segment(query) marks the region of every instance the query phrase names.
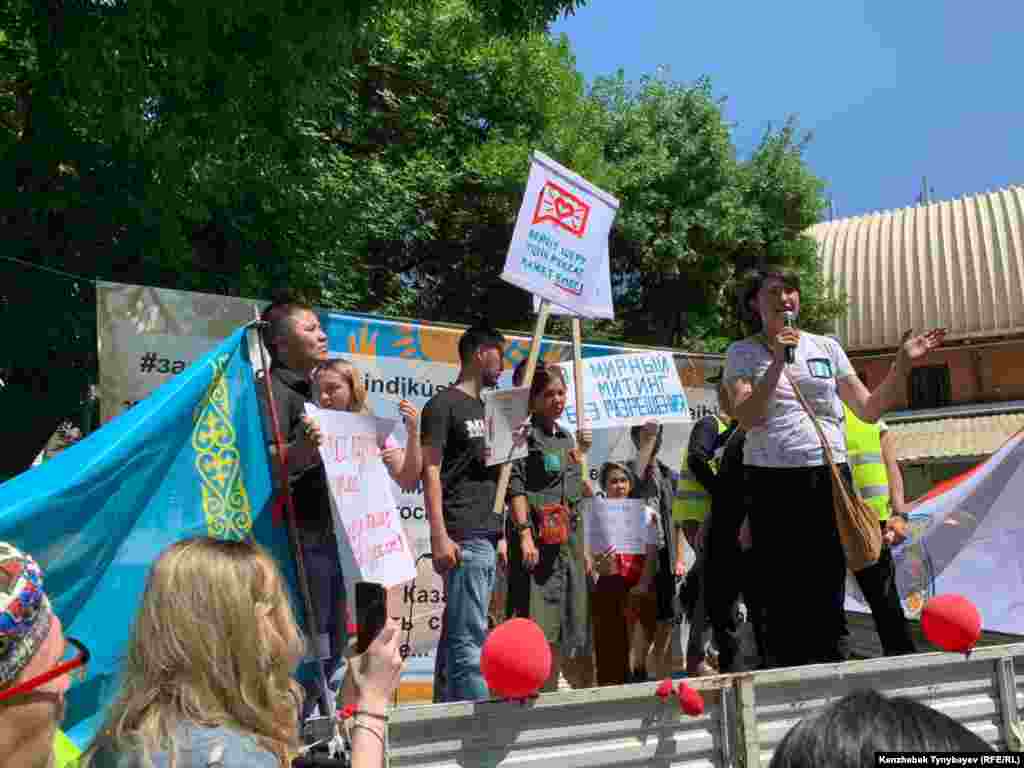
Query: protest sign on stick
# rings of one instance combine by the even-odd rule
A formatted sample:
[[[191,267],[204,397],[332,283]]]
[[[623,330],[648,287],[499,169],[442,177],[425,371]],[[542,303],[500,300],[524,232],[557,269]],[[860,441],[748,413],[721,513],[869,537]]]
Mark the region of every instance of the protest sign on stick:
[[[331,410],[323,410],[307,403],[306,410],[319,424],[323,437],[320,452],[325,468],[336,531],[345,531],[338,539],[342,569],[349,581],[369,581],[392,587],[414,579],[416,574],[412,550],[400,520],[392,491],[392,480],[380,456],[384,442],[394,427],[395,421]]]
[[[484,407],[486,458],[487,467],[527,457],[527,443],[515,440],[515,433],[528,416],[529,410],[529,387],[522,386],[506,390],[487,390],[481,393]]]
[[[588,549],[592,552],[605,552],[610,546],[619,554],[644,554],[647,550],[650,533],[650,522],[644,509],[645,501],[638,499],[611,499],[596,497],[591,500],[590,514],[585,531]]]
[[[582,405],[577,394],[579,378],[574,371],[567,370],[570,363],[560,363],[565,369],[574,391],[567,393],[567,399],[577,404],[566,410],[559,423],[572,432],[577,429],[577,414],[581,412],[592,430],[640,425],[654,419],[661,423],[690,422],[693,417],[671,352],[652,352],[586,358],[579,366],[582,370]]]
[[[526,188],[501,278],[555,304],[573,314],[594,318],[614,318],[609,270],[608,235],[619,205],[616,199],[542,153],[535,151]]]

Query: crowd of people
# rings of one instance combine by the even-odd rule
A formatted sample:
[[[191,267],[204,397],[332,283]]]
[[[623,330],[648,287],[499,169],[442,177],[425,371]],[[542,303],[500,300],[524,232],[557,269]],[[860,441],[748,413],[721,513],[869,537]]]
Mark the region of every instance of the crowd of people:
[[[653,422],[631,429],[635,454],[628,462],[609,462],[600,469],[600,488],[593,488],[578,470],[593,437],[587,429],[571,436],[558,425],[567,391],[560,369],[539,366],[529,387],[528,456],[515,462],[506,498],[507,523],[501,531],[493,514],[498,468],[486,466],[480,388],[494,385],[501,371],[503,340],[493,329],[471,328],[460,342],[461,371],[457,384],[426,405],[423,431],[424,481],[435,569],[444,576],[448,594],[438,658],[436,701],[486,698],[488,689],[479,674],[479,652],[488,628],[486,611],[497,570],[508,560],[506,617],[531,617],[542,627],[556,661],[545,689],[554,689],[561,675],[574,688],[660,678],[672,672],[671,628],[684,616],[690,620],[684,671],[691,675],[844,660],[851,654],[844,610],[847,564],[833,506],[831,456],[844,483],[876,510],[885,545],[877,562],[855,573],[857,584],[869,604],[885,654],[912,653],[915,649],[895,584],[895,570],[890,548],[907,534],[902,482],[880,415],[899,404],[910,368],[942,343],[943,330],[906,337],[888,376],[873,393],[860,382],[838,340],[792,327],[800,309],[800,279],[790,269],[767,267],[750,277],[742,302],[753,334],[729,346],[725,367],[715,378],[722,413],[697,423],[678,469],[660,459],[662,425]],[[585,551],[586,496],[642,499],[650,534],[645,555]],[[742,651],[740,623],[750,622],[758,653],[752,658]],[[687,571],[684,541],[697,555]],[[806,622],[807,605],[815,606],[815,621]],[[513,381],[522,383],[522,364]]]
[[[906,535],[906,501],[880,416],[898,403],[909,369],[943,341],[942,330],[906,337],[886,380],[872,393],[861,383],[837,340],[793,328],[800,306],[800,281],[786,268],[765,268],[751,278],[743,302],[753,334],[729,347],[725,367],[716,377],[721,414],[697,422],[678,468],[661,457],[663,426],[654,421],[631,429],[634,456],[600,466],[598,488],[580,471],[594,437],[584,423],[574,436],[559,425],[568,391],[561,367],[539,365],[529,384],[529,421],[521,428],[527,456],[513,462],[504,505],[495,505],[500,467],[487,465],[482,390],[496,386],[503,369],[505,339],[493,327],[473,326],[459,339],[459,378],[419,410],[406,400],[398,406],[409,440],[381,443],[381,459],[398,485],[411,490],[422,481],[434,569],[444,580],[446,598],[436,657],[434,696],[436,702],[484,700],[491,696],[479,665],[499,570],[508,584],[503,618],[528,617],[540,625],[555,662],[543,690],[555,690],[561,678],[577,688],[663,678],[673,673],[672,628],[688,617],[685,670],[690,675],[844,660],[849,654],[844,605],[847,563],[834,515],[830,452],[845,483],[877,511],[885,542],[879,561],[855,573],[887,654],[912,653],[915,648],[899,601],[890,547]],[[282,481],[293,498],[297,541],[313,608],[310,649],[301,638],[277,564],[257,544],[189,538],[166,549],[151,570],[122,669],[119,693],[81,764],[101,768],[288,765],[300,749],[297,727],[321,692],[315,680],[298,685],[292,675],[307,651],[321,664],[319,680],[346,669],[340,696],[356,710],[349,726],[356,768],[381,765],[388,703],[401,669],[397,627],[390,620],[363,655],[352,657],[347,600],[323,465],[319,458],[320,430],[305,405],[369,414],[362,374],[347,360],[328,360],[327,339],[312,309],[282,301],[263,312],[262,338],[271,356],[267,432],[269,449],[286,468]],[[69,673],[85,664],[89,653],[79,642],[65,638],[42,590],[42,574],[30,557],[0,543],[3,611],[17,599],[20,615],[1,625],[0,754],[19,756],[18,766],[52,765]],[[917,736],[946,728],[945,744],[984,747],[915,704],[865,695],[847,698],[794,729],[776,753],[772,766],[823,765],[815,757],[879,747],[869,728],[853,736],[850,723],[900,716],[914,721]],[[590,552],[585,541],[589,500],[596,496],[634,500],[647,537],[644,553]],[[744,619],[753,626],[757,659],[744,655],[739,638]],[[31,697],[6,699],[4,688],[31,691]],[[709,635],[718,661],[705,652]],[[687,544],[697,558],[687,569]],[[523,384],[523,365],[513,379]]]
[[[305,649],[277,563],[256,543],[192,537],[165,548],[151,568],[121,669],[117,696],[82,755],[60,730],[67,691],[86,669],[90,653],[84,644],[66,635],[44,592],[43,573],[32,557],[0,541],[0,765],[5,768],[286,768],[303,765],[298,723],[304,691],[290,676]],[[875,764],[876,752],[986,752],[990,745],[955,720],[913,700],[859,690],[794,725],[776,749],[769,768],[854,768]],[[402,664],[397,623],[389,621],[363,654],[351,656],[340,700],[353,711],[348,724],[352,768],[380,768],[384,763],[389,698],[398,684]]]
[[[382,444],[382,458],[396,481],[408,489],[421,479],[434,569],[443,578],[446,598],[435,664],[434,698],[439,702],[488,699],[489,691],[480,671],[480,651],[494,621],[514,617],[533,618],[549,641],[554,664],[543,690],[554,690],[562,678],[573,687],[620,684],[668,676],[677,668],[672,649],[672,628],[689,619],[683,667],[688,675],[844,660],[851,654],[844,610],[847,564],[833,508],[831,456],[843,481],[876,511],[886,544],[877,562],[855,573],[887,654],[912,653],[914,646],[895,585],[895,570],[889,546],[906,536],[902,482],[880,415],[899,403],[910,368],[943,341],[941,329],[906,338],[885,381],[872,393],[859,380],[837,339],[797,330],[801,289],[795,271],[769,266],[751,275],[741,304],[752,334],[729,347],[724,368],[709,381],[717,385],[721,413],[694,424],[686,454],[673,466],[661,454],[663,426],[655,421],[632,428],[633,457],[601,466],[597,488],[580,471],[594,437],[585,425],[573,436],[558,424],[566,405],[567,386],[560,367],[538,364],[530,382],[526,457],[513,462],[505,498],[496,506],[499,466],[487,466],[482,391],[496,386],[503,369],[505,338],[486,324],[469,328],[459,340],[460,374],[453,385],[434,394],[421,413],[407,401],[399,406],[410,436],[406,445]],[[264,339],[273,359],[271,378],[299,527],[299,537],[314,597],[321,658],[328,678],[339,665],[346,640],[346,606],[323,468],[318,459],[319,428],[305,413],[305,404],[368,413],[361,373],[347,360],[327,360],[327,339],[310,307],[279,302],[264,311]],[[638,499],[649,535],[646,553],[589,552],[585,545],[588,496]],[[507,585],[500,616],[492,610],[496,579]],[[757,654],[743,652],[742,623],[751,625]],[[525,360],[513,374],[513,385],[524,384]],[[815,621],[804,621],[807,604],[815,606]],[[687,547],[697,556],[687,568]]]

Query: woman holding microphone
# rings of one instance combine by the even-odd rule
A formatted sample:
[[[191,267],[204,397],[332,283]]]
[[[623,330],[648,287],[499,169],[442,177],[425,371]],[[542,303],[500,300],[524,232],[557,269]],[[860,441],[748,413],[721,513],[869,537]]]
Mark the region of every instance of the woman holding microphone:
[[[815,425],[792,388],[797,385],[820,425],[842,477],[853,494],[852,478],[846,458],[842,403],[846,403],[859,418],[872,424],[900,401],[911,366],[941,344],[946,331],[936,329],[904,341],[884,382],[870,393],[855,374],[843,349],[835,340],[796,329],[800,306],[800,279],[792,269],[769,266],[751,275],[741,305],[755,334],[729,346],[724,378],[737,420],[748,435],[744,448],[745,499],[764,605],[766,626],[765,649],[769,667],[840,661],[846,562],[835,519],[830,469]]]

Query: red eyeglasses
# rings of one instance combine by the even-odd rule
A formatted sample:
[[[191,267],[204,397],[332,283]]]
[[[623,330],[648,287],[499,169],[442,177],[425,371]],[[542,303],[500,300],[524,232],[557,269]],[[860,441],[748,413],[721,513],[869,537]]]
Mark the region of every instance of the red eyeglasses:
[[[64,655],[59,663],[50,670],[5,690],[0,691],[0,701],[8,699],[34,690],[66,674],[70,674],[80,681],[84,679],[86,668],[90,658],[90,653],[83,643],[70,637],[65,637],[66,645]]]

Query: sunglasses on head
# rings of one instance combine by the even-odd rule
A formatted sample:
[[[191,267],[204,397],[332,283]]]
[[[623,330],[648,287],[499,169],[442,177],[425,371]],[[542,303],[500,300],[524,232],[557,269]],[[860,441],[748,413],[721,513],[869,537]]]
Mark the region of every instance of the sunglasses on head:
[[[84,644],[73,638],[65,637],[65,651],[59,663],[48,671],[0,692],[0,701],[30,692],[37,689],[55,679],[68,674],[79,681],[84,680],[87,665],[91,656]]]

